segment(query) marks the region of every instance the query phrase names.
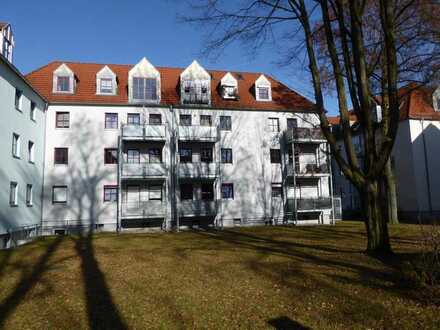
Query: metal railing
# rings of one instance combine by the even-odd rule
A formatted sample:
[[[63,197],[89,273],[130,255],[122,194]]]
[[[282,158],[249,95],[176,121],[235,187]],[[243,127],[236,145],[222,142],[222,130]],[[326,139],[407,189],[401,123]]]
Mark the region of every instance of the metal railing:
[[[179,177],[186,178],[214,178],[218,176],[219,167],[217,162],[206,163],[204,162],[191,162],[185,163],[178,163],[178,173]]]
[[[121,162],[121,178],[147,178],[152,177],[150,178],[166,177],[167,173],[166,163],[133,163]]]
[[[198,125],[184,126],[180,125],[178,130],[178,134],[179,140],[186,141],[202,141],[215,142],[217,139],[217,126],[204,126]]]
[[[181,216],[214,216],[217,212],[217,204],[215,200],[184,200],[179,203],[179,212]]]
[[[123,124],[122,127],[122,138],[125,139],[161,140],[165,140],[165,126],[161,124],[162,125],[138,124]]]
[[[121,202],[121,218],[155,218],[164,217],[166,213],[166,203],[160,200],[149,201],[129,202]]]
[[[325,198],[319,197],[321,198],[315,198],[297,199],[296,202],[297,211],[308,211],[317,210],[332,209],[332,199],[330,198]],[[295,200],[293,199],[288,199],[287,202],[287,210],[290,214],[291,213],[295,212]]]
[[[288,141],[290,142],[298,140],[317,140],[322,141],[326,140],[320,128],[312,128],[298,127],[296,128],[290,129],[285,132]]]

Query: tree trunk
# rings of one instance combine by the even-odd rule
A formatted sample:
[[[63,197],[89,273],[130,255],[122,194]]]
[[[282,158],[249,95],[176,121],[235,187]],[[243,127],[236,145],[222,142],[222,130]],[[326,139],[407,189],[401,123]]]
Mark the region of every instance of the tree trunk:
[[[389,159],[385,167],[385,177],[386,189],[388,205],[388,223],[393,224],[399,224],[397,209],[397,199],[396,184],[394,174],[391,167],[391,162]]]
[[[368,242],[367,245],[367,253],[371,255],[383,255],[391,253],[391,249],[387,224],[384,214],[383,210],[387,203],[383,203],[380,180],[371,180],[366,183],[362,192],[365,216],[365,222]]]

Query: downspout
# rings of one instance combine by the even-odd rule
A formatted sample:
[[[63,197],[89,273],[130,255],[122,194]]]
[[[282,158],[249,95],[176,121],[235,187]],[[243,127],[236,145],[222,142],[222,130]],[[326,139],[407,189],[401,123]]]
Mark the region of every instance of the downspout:
[[[430,214],[432,214],[432,200],[431,195],[430,176],[427,154],[426,141],[424,130],[424,118],[421,119],[422,133],[423,148],[424,154],[424,159],[425,171],[426,175],[425,176],[426,180],[426,184],[428,196],[428,202]]]
[[[177,177],[176,166],[176,143],[175,120],[175,110],[171,104],[169,108],[171,115],[171,125],[170,148],[170,159],[171,165],[170,163],[171,186],[171,193],[172,215],[171,220],[176,219],[176,229],[179,233],[180,222],[179,224],[179,217],[177,213],[176,183]]]
[[[333,179],[332,174],[333,176],[331,157],[328,146],[328,144],[326,144],[327,163],[329,168],[329,175],[330,173],[329,180],[329,192],[331,200],[332,214],[332,218],[331,220],[333,225],[337,224],[336,223],[335,220],[335,207],[334,203],[333,184]]]

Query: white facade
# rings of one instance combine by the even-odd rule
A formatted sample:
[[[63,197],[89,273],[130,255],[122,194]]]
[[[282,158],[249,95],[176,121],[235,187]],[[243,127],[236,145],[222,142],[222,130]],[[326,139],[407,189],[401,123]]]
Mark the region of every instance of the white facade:
[[[43,220],[43,227],[50,231],[83,225],[109,230],[155,226],[167,229],[195,224],[225,226],[272,223],[301,219],[306,223],[331,223],[330,178],[329,172],[317,173],[305,171],[305,165],[319,162],[323,164],[328,160],[325,152],[326,144],[322,141],[300,141],[295,144],[308,145],[308,153],[299,155],[299,166],[302,172],[296,175],[296,190],[294,180],[293,165],[289,163],[288,148],[292,148],[292,144],[287,144],[285,135],[287,118],[296,118],[299,127],[310,127],[318,121],[317,117],[311,114],[264,111],[175,108],[156,106],[126,106],[50,105],[47,112],[45,186]],[[288,218],[287,203],[296,197],[302,200],[328,200],[327,205],[312,207],[303,203],[299,206],[298,215],[291,213]],[[68,148],[68,165],[54,165],[54,148]],[[53,186],[67,186],[67,203],[53,203]],[[104,202],[104,186],[114,186],[119,188],[119,202]],[[119,149],[119,164],[104,164],[104,148]],[[56,112],[69,112],[70,128],[55,128]],[[105,113],[117,113],[118,127],[113,129],[105,128]],[[191,200],[182,200],[180,187],[193,184],[193,196]],[[160,149],[162,163],[148,162],[150,148]],[[233,184],[233,198],[222,198],[222,183]],[[281,164],[271,164],[270,149],[281,149]],[[220,130],[220,116],[231,116],[231,130]],[[192,150],[191,162],[181,162],[179,154],[184,147]],[[221,162],[223,148],[232,149],[232,163]],[[139,114],[141,125],[127,125],[128,114]],[[212,149],[212,162],[203,163],[201,149]],[[162,125],[148,125],[150,114],[160,114]],[[202,185],[212,185],[213,197],[205,200]],[[191,115],[191,126],[181,126],[180,115]],[[269,118],[277,118],[279,122],[279,132],[272,132]],[[272,197],[272,185],[279,185],[283,191],[282,195]],[[201,126],[200,116],[211,116],[211,126]],[[130,163],[127,149],[140,151]],[[156,189],[162,187],[161,200],[157,200],[158,194],[150,188]],[[145,136],[136,132],[151,129],[152,133]]]
[[[46,104],[42,97],[36,93],[7,59],[0,55],[0,152],[2,156],[0,162],[0,180],[2,187],[0,194],[0,248],[13,246],[23,243],[31,237],[37,235],[37,231],[40,225],[42,214],[42,190],[43,182],[45,111]]]

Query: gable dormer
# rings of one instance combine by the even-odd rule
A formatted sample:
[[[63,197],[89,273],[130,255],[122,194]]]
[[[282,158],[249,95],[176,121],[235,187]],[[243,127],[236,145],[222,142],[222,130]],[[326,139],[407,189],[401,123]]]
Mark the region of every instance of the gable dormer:
[[[149,103],[156,104],[160,103],[161,93],[161,86],[160,73],[145,57],[128,72],[129,97],[129,103]]]
[[[256,100],[259,101],[272,101],[272,97],[271,84],[269,80],[262,74],[256,81],[255,84],[255,90]]]
[[[229,72],[221,79],[221,84],[220,88],[222,97],[225,99],[238,99],[238,82],[236,78]]]
[[[116,75],[106,64],[96,75],[96,94],[99,95],[116,95],[117,93],[117,86]]]
[[[0,22],[0,52],[11,64],[13,60],[14,39],[13,35],[11,25],[7,23],[4,23]]]
[[[180,74],[180,81],[181,103],[184,104],[211,105],[211,77],[207,71],[195,60]]]
[[[75,91],[75,79],[73,71],[65,64],[63,62],[53,73],[53,93],[58,93],[73,94]]]

